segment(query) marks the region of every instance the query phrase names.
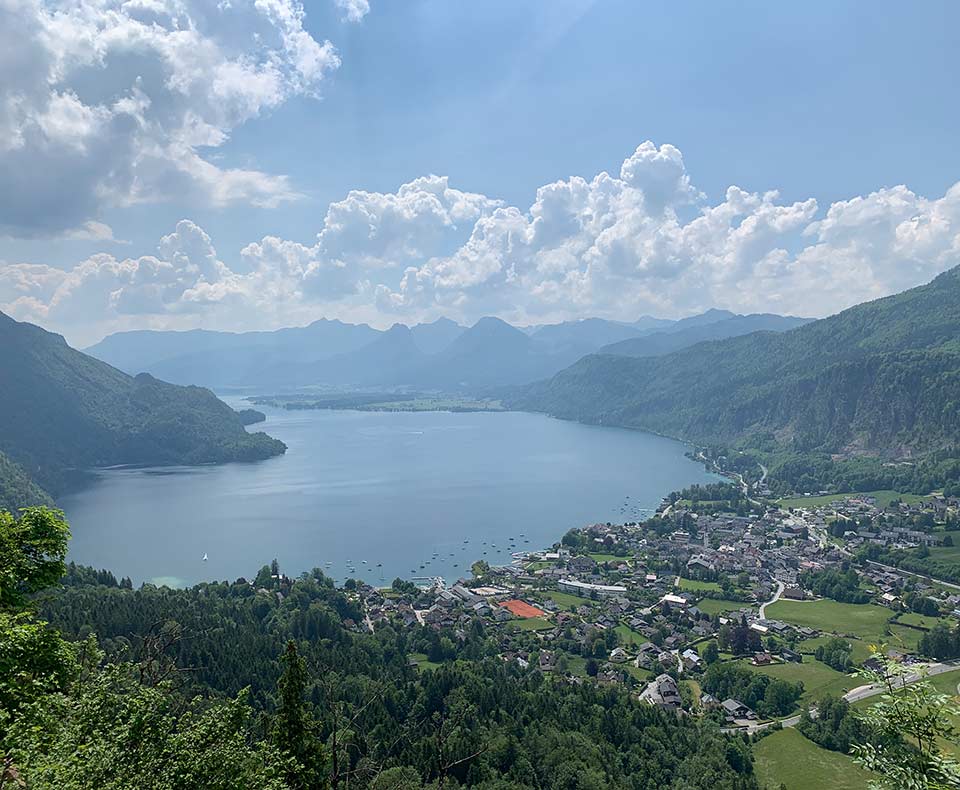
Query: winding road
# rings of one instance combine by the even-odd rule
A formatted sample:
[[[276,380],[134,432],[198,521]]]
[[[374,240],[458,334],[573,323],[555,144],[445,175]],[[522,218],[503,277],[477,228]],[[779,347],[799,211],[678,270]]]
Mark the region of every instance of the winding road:
[[[775,580],[777,587],[776,591],[771,599],[760,605],[759,610],[759,615],[760,619],[766,619],[766,607],[778,601],[782,595],[785,589],[784,583],[778,580]]]
[[[903,677],[899,687],[911,684],[924,679],[960,668],[960,661],[952,661],[952,662],[929,664],[926,669],[926,673],[922,675],[918,672],[912,673]],[[782,727],[795,727],[800,721],[800,715],[790,717],[780,720],[735,727],[722,728],[724,732],[733,733],[743,732],[752,733],[769,728],[779,722]],[[842,696],[849,704],[888,692],[885,685],[867,684],[853,689]]]

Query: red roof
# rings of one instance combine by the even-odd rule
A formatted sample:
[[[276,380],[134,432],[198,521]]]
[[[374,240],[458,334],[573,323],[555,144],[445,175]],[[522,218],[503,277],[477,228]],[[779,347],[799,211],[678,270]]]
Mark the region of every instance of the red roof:
[[[545,612],[520,600],[510,600],[501,603],[500,605],[505,608],[517,617],[528,618],[541,617],[545,615]]]

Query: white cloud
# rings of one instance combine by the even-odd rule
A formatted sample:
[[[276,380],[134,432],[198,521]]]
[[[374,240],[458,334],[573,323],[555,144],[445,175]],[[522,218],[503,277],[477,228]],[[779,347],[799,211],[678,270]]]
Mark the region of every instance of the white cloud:
[[[602,172],[589,181],[576,176],[541,188],[529,210],[502,209],[478,222],[466,243],[452,255],[437,255],[405,273],[398,288],[380,286],[377,299],[381,309],[414,315],[448,312],[469,318],[491,312],[520,321],[556,320],[590,314],[627,319],[646,312],[675,315],[717,306],[743,311],[775,311],[824,316],[859,301],[917,285],[960,261],[960,184],[935,201],[921,197],[901,186],[831,205],[820,220],[815,199],[783,204],[777,192],[753,193],[732,185],[721,202],[711,205],[692,184],[678,149],[645,143],[623,163],[619,179]],[[691,203],[697,211],[691,220],[680,219],[679,209],[689,212]]]
[[[596,315],[628,320],[645,313],[677,316],[717,305],[744,312],[769,311],[822,316],[861,301],[922,283],[960,261],[960,183],[932,200],[899,185],[820,208],[813,199],[784,203],[776,191],[750,192],[731,185],[719,202],[711,203],[694,187],[677,148],[644,143],[623,164],[618,178],[603,172],[590,179],[575,177],[542,186],[528,210],[451,187],[446,178],[430,175],[405,184],[393,193],[354,191],[328,207],[312,245],[270,236],[244,246],[232,265],[219,255],[207,233],[186,219],[161,241],[155,255],[122,260],[106,254],[94,255],[68,272],[31,264],[0,265],[0,309],[89,340],[108,330],[138,326],[261,328],[307,321],[322,315],[388,324],[399,318],[414,321],[446,314],[467,322],[492,313],[516,321],[546,321]]]
[[[219,206],[239,200],[269,207],[298,196],[287,178],[253,169],[225,167],[212,162],[208,151],[225,143],[234,129],[297,95],[316,95],[324,78],[340,65],[338,54],[330,41],[316,41],[304,28],[304,11],[298,0],[233,0],[219,4],[197,0],[0,0],[0,233],[18,236],[61,235],[96,220],[103,207],[175,198],[188,204]]]
[[[341,11],[343,19],[350,22],[358,22],[362,20],[370,10],[369,0],[335,0],[335,4]]]

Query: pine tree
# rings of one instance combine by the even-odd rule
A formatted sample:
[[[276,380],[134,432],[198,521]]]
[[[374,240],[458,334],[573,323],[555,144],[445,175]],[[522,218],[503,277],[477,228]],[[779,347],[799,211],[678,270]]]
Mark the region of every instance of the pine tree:
[[[286,649],[281,659],[283,670],[277,685],[278,695],[278,709],[273,722],[272,733],[274,745],[293,762],[289,767],[286,777],[288,783],[295,788],[318,788],[327,786],[324,768],[325,760],[323,748],[314,735],[314,720],[305,702],[308,678],[305,661],[299,654],[296,644],[292,640],[287,643]]]

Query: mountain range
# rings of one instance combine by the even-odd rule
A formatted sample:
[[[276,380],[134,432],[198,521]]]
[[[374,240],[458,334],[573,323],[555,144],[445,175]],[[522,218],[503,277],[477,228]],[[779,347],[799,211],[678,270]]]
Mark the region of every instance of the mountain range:
[[[112,334],[86,352],[133,375],[145,371],[164,380],[223,388],[288,388],[317,385],[345,388],[406,386],[424,389],[469,390],[525,384],[554,375],[586,355],[602,350],[636,356],[645,353],[662,353],[702,341],[763,330],[785,330],[802,323],[804,319],[775,316],[741,316],[722,309],[675,321],[645,317],[632,324],[594,318],[521,328],[490,316],[467,328],[445,318],[410,327],[398,323],[384,332],[364,325],[322,320],[305,327],[263,332],[234,333],[201,331],[179,332],[138,331]]]
[[[263,434],[246,432],[241,417],[208,390],[194,386],[184,387],[165,383],[146,373],[134,377],[69,347],[62,337],[27,323],[19,323],[0,312],[0,460],[0,509],[50,501],[47,492],[57,495],[88,468],[122,464],[191,464],[265,458],[285,452],[284,444]]]
[[[644,356],[603,353],[588,356],[549,379],[518,390],[507,402],[510,406],[582,421],[642,428],[702,444],[763,441],[799,452],[815,451],[848,455],[871,454],[900,459],[960,446],[960,266],[942,274],[930,283],[906,292],[856,306],[835,315],[782,332],[763,331],[671,349],[666,338],[645,338],[646,350],[630,340],[604,350],[624,349]]]

